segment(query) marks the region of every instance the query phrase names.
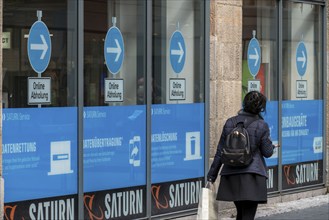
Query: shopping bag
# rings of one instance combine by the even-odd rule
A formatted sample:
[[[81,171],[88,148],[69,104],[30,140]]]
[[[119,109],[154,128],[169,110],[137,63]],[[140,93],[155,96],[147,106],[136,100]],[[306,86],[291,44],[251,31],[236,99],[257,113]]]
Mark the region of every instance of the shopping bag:
[[[197,220],[216,220],[218,215],[218,206],[215,195],[214,187],[211,183],[207,183],[206,186],[201,189],[199,197],[198,211],[197,214]]]

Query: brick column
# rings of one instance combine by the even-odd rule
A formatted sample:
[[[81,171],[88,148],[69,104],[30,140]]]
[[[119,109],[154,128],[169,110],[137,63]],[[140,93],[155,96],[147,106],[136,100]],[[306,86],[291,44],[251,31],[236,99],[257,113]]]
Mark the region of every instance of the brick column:
[[[227,118],[236,114],[240,108],[241,104],[242,78],[242,0],[211,0],[210,7],[210,123],[210,159],[213,158],[216,150],[218,141],[224,124]]]

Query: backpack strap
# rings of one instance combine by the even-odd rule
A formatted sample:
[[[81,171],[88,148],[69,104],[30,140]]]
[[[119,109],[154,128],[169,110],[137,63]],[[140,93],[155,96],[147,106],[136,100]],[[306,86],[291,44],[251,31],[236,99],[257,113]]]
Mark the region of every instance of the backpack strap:
[[[238,127],[237,126],[239,122],[237,120],[237,116],[236,116],[232,118],[232,120],[234,127]]]

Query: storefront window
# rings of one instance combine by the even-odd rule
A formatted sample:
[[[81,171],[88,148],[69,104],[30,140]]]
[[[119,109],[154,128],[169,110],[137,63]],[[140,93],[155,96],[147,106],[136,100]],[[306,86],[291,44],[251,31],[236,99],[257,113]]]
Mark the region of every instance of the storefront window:
[[[160,1],[136,0],[28,1],[3,1],[3,106],[2,157],[5,188],[4,219],[76,219],[82,216],[86,219],[139,219],[187,211],[194,211],[198,204],[200,189],[204,185],[206,124],[205,117],[205,30],[205,0]],[[151,47],[150,54],[145,54]]]
[[[260,0],[252,1],[243,1],[243,57],[242,94],[242,98],[244,98],[245,94],[253,89],[262,92],[268,99],[266,113],[263,115],[265,120],[269,125],[271,134],[271,138],[274,143],[278,143],[279,139],[278,132],[278,81],[277,46],[278,39],[277,38],[278,28],[277,30],[278,13],[277,0],[267,1]],[[275,151],[274,155],[266,160],[268,167],[268,192],[278,190],[278,152]]]
[[[283,189],[287,189],[322,183],[323,179],[323,97],[322,50],[323,46],[322,33],[322,11],[321,6],[302,3],[296,3],[285,1],[283,5],[283,65],[282,78],[283,76],[282,95],[283,99],[282,106],[282,139]]]
[[[153,1],[153,64],[152,83],[153,87],[152,94],[151,123],[152,121],[151,148],[152,215],[161,215],[169,212],[186,210],[197,207],[198,195],[203,183],[205,158],[204,137],[204,67],[204,21],[203,17],[204,1],[198,0],[181,0],[179,1]],[[185,198],[184,203],[177,202],[180,198]]]
[[[94,215],[100,219],[133,219],[145,217],[146,213],[146,110],[145,90],[146,86],[145,71],[146,59],[146,1],[130,0],[107,0],[93,1],[84,1],[84,132],[83,149],[84,173],[84,211],[86,218],[94,219]]]
[[[77,75],[76,65],[77,19],[77,8],[75,2],[60,0],[51,2],[42,0],[30,1],[3,1],[3,36],[6,36],[6,44],[3,44],[3,117],[2,138],[3,176],[5,180],[4,215],[13,219],[32,218],[56,219],[61,214],[67,219],[73,219],[77,212],[77,187],[78,183],[77,156]],[[49,212],[44,211],[43,207],[48,207]],[[63,208],[60,214],[59,205]]]

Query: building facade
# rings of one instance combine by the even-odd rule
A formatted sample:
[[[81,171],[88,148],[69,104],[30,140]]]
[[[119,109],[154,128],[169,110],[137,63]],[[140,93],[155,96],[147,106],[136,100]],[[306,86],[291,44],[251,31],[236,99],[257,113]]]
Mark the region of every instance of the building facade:
[[[295,67],[296,59],[294,54],[301,39],[300,30],[310,33],[309,21],[303,16],[311,12],[306,10],[308,7],[318,11],[317,15],[328,12],[323,5],[327,2],[313,1],[264,1],[212,1],[211,5],[210,52],[210,132],[210,155],[214,155],[221,130],[226,118],[235,114],[240,108],[242,95],[246,86],[245,72],[248,71],[245,64],[248,54],[247,46],[253,37],[252,31],[256,29],[256,37],[260,42],[263,60],[258,74],[265,73],[267,79],[263,79],[261,75],[256,76],[264,87],[272,87],[268,84],[279,85],[275,88],[264,88],[269,99],[269,104],[281,99],[279,109],[282,120],[287,120],[293,108],[287,111],[284,105],[289,108],[287,104],[296,100],[296,86],[292,84],[294,77],[288,75],[298,73],[297,67]],[[293,191],[291,195],[283,194],[279,197],[275,191],[271,191],[270,186],[276,186],[268,184],[270,201],[275,202],[285,201],[327,193],[327,188],[316,188],[305,189],[302,185],[307,182],[299,178],[301,174],[298,161],[303,161],[303,159],[296,159],[293,163],[288,162],[290,153],[287,147],[294,148],[291,139],[296,139],[300,143],[304,142],[304,138],[294,135],[291,127],[284,121],[280,121],[281,126],[280,131],[281,152],[278,179],[279,191],[286,192]],[[328,112],[326,109],[326,119],[318,119],[326,131],[326,143],[322,146],[327,149],[323,167],[324,182],[328,188],[328,178],[326,169],[328,169],[328,120]],[[324,76],[323,81],[326,88],[323,98],[327,101],[328,85],[328,78]],[[230,204],[222,202],[219,207],[231,207]],[[282,72],[281,76],[268,76],[268,74],[276,74]],[[312,19],[313,25],[322,19],[317,19]],[[322,84],[320,79],[314,86]],[[289,91],[286,81],[292,87]],[[326,63],[323,70],[328,71]],[[306,42],[306,33],[302,42]],[[287,178],[290,175],[298,178]],[[267,115],[271,114],[267,108]],[[326,28],[323,34],[327,35]],[[328,52],[323,52],[325,57]],[[324,11],[320,12],[322,6]],[[302,113],[298,115],[309,115]],[[297,39],[292,39],[298,35]],[[278,80],[283,82],[278,84]],[[310,97],[306,99],[314,99]]]
[[[327,1],[261,0],[201,0],[157,1],[123,0],[75,1],[71,0],[49,1],[0,1],[0,30],[2,38],[0,56],[1,93],[2,106],[1,110],[0,187],[0,215],[7,219],[17,218],[34,219],[111,219],[162,218],[195,214],[200,190],[215,152],[222,128],[227,118],[236,114],[241,107],[242,98],[249,90],[258,90],[268,97],[268,105],[265,120],[269,123],[272,140],[282,146],[267,162],[269,167],[268,192],[272,203],[320,195],[328,193],[329,145],[328,100],[329,78],[327,72],[328,44],[327,19],[329,11]],[[220,206],[230,208],[232,204],[224,203]]]

